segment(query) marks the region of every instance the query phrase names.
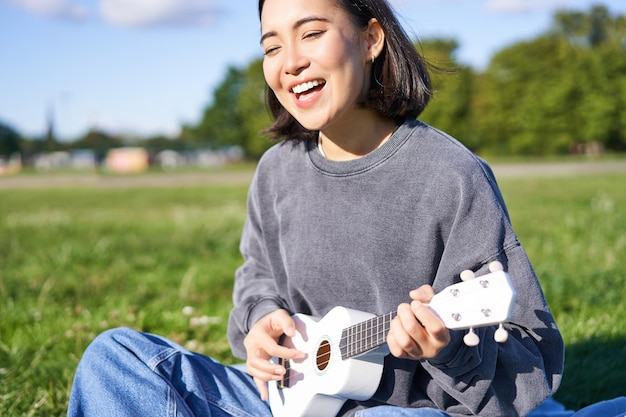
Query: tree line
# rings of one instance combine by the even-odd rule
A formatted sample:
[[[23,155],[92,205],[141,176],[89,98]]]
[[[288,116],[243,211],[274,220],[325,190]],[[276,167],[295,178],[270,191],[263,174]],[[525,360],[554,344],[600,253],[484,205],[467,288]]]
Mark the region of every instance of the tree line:
[[[555,13],[549,30],[529,40],[513,44],[497,52],[484,70],[479,71],[458,61],[456,54],[460,44],[454,39],[424,39],[416,45],[431,65],[434,97],[420,119],[454,136],[474,151],[483,155],[549,155],[590,152],[626,152],[626,16],[612,14],[605,6],[597,5],[586,11],[563,10]],[[177,149],[240,146],[250,158],[258,158],[272,143],[260,133],[271,122],[265,105],[262,59],[256,59],[245,67],[229,67],[223,80],[213,92],[213,99],[206,107],[198,123],[183,126],[180,135],[172,141],[162,137],[143,138],[143,143],[154,148],[168,147]],[[109,146],[124,142],[123,138],[92,131],[67,147],[95,148],[101,153]],[[0,156],[3,151],[10,127],[0,125]],[[54,147],[55,143],[48,138],[47,145]],[[22,147],[34,147],[22,141]]]

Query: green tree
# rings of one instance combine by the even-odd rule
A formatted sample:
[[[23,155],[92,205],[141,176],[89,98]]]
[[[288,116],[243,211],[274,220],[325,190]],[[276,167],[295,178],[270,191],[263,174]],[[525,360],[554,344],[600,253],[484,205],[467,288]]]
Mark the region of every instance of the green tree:
[[[549,32],[530,41],[517,43],[496,54],[485,72],[481,76],[477,90],[479,97],[474,99],[476,120],[480,135],[484,140],[481,146],[486,152],[522,154],[551,154],[568,152],[577,144],[599,143],[612,150],[623,147],[623,132],[625,57],[623,40],[626,36],[622,17],[613,18],[605,7],[593,7],[589,13],[575,12],[559,12],[555,14],[553,26]]]
[[[118,137],[96,129],[92,129],[72,144],[72,149],[86,149],[94,151],[96,157],[98,161],[104,160],[109,150],[118,147],[123,146],[123,141]]]
[[[245,82],[245,77],[243,72],[239,68],[230,67],[223,82],[214,90],[212,103],[205,110],[203,116],[200,122],[196,127],[191,129],[192,135],[191,141],[196,145],[203,145],[217,148],[229,145],[242,145],[242,139],[241,128],[242,122],[237,105],[237,98]]]
[[[581,94],[579,86],[576,81],[577,55],[570,45],[558,37],[550,36],[543,36],[532,41],[519,43],[502,51],[496,55],[483,75],[486,87],[483,91],[485,95],[480,113],[486,151],[498,153],[529,154],[566,153],[576,131],[572,122],[579,119],[577,102]]]
[[[579,142],[584,144],[597,143],[604,145],[607,149],[623,151],[626,147],[625,121],[626,121],[626,44],[626,15],[613,16],[605,6],[593,6],[588,13],[578,12],[560,12],[556,14],[552,32],[558,36],[565,38],[573,45],[585,53],[578,68],[578,79],[585,99],[580,102]]]
[[[246,82],[242,88],[238,97],[237,103],[243,122],[242,128],[243,140],[243,147],[247,155],[258,159],[273,143],[264,135],[261,132],[268,127],[272,121],[266,106],[265,99],[265,81],[262,68],[263,60],[255,60],[245,71],[245,76]]]
[[[155,153],[165,150],[170,150],[181,151],[185,150],[185,144],[183,140],[178,139],[178,140],[162,135],[155,135],[157,136],[146,137],[142,142],[143,146],[150,152]]]
[[[421,41],[422,53],[430,65],[431,78],[434,95],[420,119],[446,132],[462,141],[471,148],[476,148],[477,140],[472,123],[471,109],[475,75],[473,70],[468,66],[464,66],[457,61],[455,54],[459,46],[457,40],[433,38]]]
[[[4,123],[0,122],[0,157],[9,157],[13,154],[21,151],[20,140],[20,135],[12,128]]]
[[[244,68],[230,68],[224,80],[215,91],[212,103],[206,109],[200,122],[196,127],[192,127],[188,132],[194,139],[194,143],[204,143],[216,148],[235,145],[241,146],[248,157],[257,158],[272,144],[259,132],[270,124],[270,119],[266,109],[264,96],[265,82],[263,77],[261,60],[256,60]]]
[[[592,22],[596,23],[600,22],[604,23],[602,30],[591,28],[589,38],[594,39],[599,39],[603,41],[593,43],[587,67],[591,74],[589,78],[591,82],[584,84],[588,89],[588,99],[583,103],[587,119],[585,134],[585,142],[600,142],[608,149],[618,151],[626,151],[626,16],[611,17],[603,7],[595,7],[592,12]],[[601,31],[602,36],[593,34]]]

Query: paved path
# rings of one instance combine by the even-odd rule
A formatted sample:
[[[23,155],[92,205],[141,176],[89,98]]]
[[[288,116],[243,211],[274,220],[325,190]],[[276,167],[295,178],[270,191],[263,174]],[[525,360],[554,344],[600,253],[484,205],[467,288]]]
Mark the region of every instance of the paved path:
[[[492,167],[497,178],[512,177],[563,176],[580,175],[610,173],[626,173],[626,160],[616,160],[614,161],[591,161],[543,163],[545,162],[530,163],[493,164]]]
[[[89,174],[28,174],[0,177],[0,189],[18,189],[56,187],[71,187],[82,186],[104,188],[182,186],[207,184],[244,185],[249,184],[252,177],[252,171],[220,172],[206,172],[198,171],[191,173],[150,173],[138,175],[126,175],[122,176]],[[626,173],[626,159],[615,161],[591,161],[560,163],[527,163],[493,164],[492,167],[497,178],[529,177],[536,176],[561,176],[609,173]]]
[[[0,177],[0,189],[60,187],[88,187],[107,188],[140,187],[188,186],[208,184],[235,185],[242,185],[249,184],[252,178],[252,171],[211,173],[198,171],[193,173],[151,173],[136,175],[121,175],[117,176],[112,174],[102,175],[88,173],[82,174],[77,173],[67,174],[35,174]]]

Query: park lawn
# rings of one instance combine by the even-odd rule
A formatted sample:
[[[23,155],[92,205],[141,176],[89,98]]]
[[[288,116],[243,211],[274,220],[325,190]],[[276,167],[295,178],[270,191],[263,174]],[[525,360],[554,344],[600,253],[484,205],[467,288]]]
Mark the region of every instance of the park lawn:
[[[110,327],[125,326],[165,335],[190,348],[229,363],[236,361],[230,354],[225,335],[234,269],[242,262],[237,248],[245,214],[246,186],[209,184],[179,187],[82,188],[48,188],[0,191],[0,416],[61,416],[65,413],[73,372],[84,349],[97,334]],[[625,174],[554,178],[506,178],[500,182],[515,228],[535,267],[565,339],[567,359],[564,380],[557,398],[573,409],[626,393],[626,314],[622,301],[626,293],[626,211]]]
[[[626,294],[626,174],[571,177],[508,179],[500,184],[510,210],[513,224],[532,262],[563,335],[566,347],[565,378],[556,397],[574,410],[597,401],[626,395],[626,313],[624,301]]]

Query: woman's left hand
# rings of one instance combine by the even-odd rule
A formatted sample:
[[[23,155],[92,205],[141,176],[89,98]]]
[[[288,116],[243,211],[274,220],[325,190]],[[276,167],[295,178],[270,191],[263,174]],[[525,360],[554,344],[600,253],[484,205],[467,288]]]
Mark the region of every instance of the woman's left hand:
[[[434,295],[434,291],[431,286],[426,285],[410,292],[410,296],[412,300],[411,304],[405,303],[398,306],[397,315],[391,322],[390,331],[387,337],[387,343],[392,355],[399,358],[419,360],[434,358],[450,341],[450,335],[442,320],[426,305]]]

